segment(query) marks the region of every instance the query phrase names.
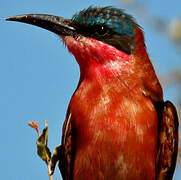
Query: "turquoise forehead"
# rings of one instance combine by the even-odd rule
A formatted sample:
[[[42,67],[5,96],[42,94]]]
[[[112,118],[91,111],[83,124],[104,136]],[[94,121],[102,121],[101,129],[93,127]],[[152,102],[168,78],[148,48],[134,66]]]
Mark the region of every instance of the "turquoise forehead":
[[[111,7],[99,8],[94,7],[90,7],[88,8],[83,10],[76,14],[72,17],[72,21],[76,22],[78,24],[83,25],[89,27],[89,26],[100,25],[100,24],[105,25],[117,33],[121,35],[127,35],[130,37],[134,37],[134,30],[136,26],[137,25],[132,16],[129,15],[125,13],[124,12],[123,10]]]

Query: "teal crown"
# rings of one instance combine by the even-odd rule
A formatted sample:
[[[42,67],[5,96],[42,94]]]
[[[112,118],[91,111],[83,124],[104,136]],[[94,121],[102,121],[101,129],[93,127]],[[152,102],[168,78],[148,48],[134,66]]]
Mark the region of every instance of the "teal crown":
[[[92,7],[92,6],[88,8],[83,10],[78,13],[77,13],[72,17],[72,21],[78,24],[83,25],[88,27],[91,26],[102,25],[106,26],[112,30],[120,35],[126,35],[130,37],[134,37],[134,30],[137,25],[137,24],[132,16],[125,13],[124,14],[124,10],[111,7],[106,7],[102,8]]]

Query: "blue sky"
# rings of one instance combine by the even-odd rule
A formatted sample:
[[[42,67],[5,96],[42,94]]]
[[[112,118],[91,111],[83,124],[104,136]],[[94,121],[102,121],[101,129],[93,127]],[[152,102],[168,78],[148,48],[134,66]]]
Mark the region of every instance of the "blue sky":
[[[79,77],[79,68],[73,56],[68,53],[67,49],[63,46],[61,41],[58,36],[50,32],[37,27],[21,23],[10,22],[6,22],[1,19],[0,22],[0,100],[0,139],[1,143],[0,154],[0,159],[1,179],[14,180],[48,179],[47,173],[45,165],[36,154],[36,143],[37,134],[26,124],[30,121],[38,120],[41,130],[44,126],[44,122],[47,118],[49,125],[49,145],[51,150],[60,143],[61,131],[62,125],[65,118],[66,110],[71,96],[77,85]],[[69,18],[76,12],[90,5],[100,5],[98,6],[112,5],[118,7],[125,8],[115,1],[95,0],[89,0],[85,1],[77,0],[53,0],[55,1],[35,0],[28,1],[20,0],[1,0],[0,5],[0,18],[21,14],[30,13],[44,13],[56,15]],[[127,11],[136,17],[137,20],[144,29],[148,51],[158,74],[164,73],[176,68],[181,68],[180,56],[174,49],[170,42],[151,28],[147,23],[133,12]],[[170,1],[158,1],[154,0],[146,3],[150,11],[167,20],[169,20],[180,15],[180,10],[181,4],[180,0]],[[164,89],[165,97],[177,103],[176,92],[174,87]],[[181,169],[178,168],[174,179],[177,180],[181,179]],[[59,179],[60,176],[57,168],[53,180]]]

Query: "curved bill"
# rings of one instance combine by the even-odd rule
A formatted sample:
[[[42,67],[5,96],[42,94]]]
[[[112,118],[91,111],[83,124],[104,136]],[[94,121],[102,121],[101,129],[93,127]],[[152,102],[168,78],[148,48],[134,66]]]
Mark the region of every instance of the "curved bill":
[[[56,16],[44,14],[25,14],[23,15],[14,16],[6,18],[5,19],[5,20],[10,21],[16,21],[25,23],[30,24],[41,27],[55,33],[59,35],[63,35],[67,36],[68,35],[72,36],[73,34],[76,30],[72,25],[73,24],[71,20]]]

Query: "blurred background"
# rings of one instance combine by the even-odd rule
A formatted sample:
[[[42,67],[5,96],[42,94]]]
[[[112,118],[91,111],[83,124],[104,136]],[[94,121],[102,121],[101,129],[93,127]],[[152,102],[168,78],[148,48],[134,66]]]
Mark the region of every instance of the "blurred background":
[[[91,5],[104,6],[113,6],[124,9],[136,18],[137,22],[143,27],[145,34],[145,38],[148,52],[164,89],[164,98],[172,101],[177,107],[178,113],[181,114],[181,16],[181,0],[169,1],[145,0],[88,0],[84,1],[80,0],[53,0],[55,1],[35,0],[28,1],[20,0],[1,0],[0,5],[0,125],[0,159],[1,179],[12,180],[48,179],[46,164],[36,155],[36,144],[37,134],[28,126],[28,122],[37,120],[41,130],[44,126],[44,123],[47,118],[49,125],[49,146],[52,151],[60,142],[61,134],[61,130],[69,101],[77,85],[79,78],[79,68],[74,58],[63,45],[59,37],[52,33],[34,26],[21,23],[9,22],[5,22],[2,18],[15,15],[29,13],[46,13],[71,18],[74,13]],[[181,180],[181,167],[178,160],[178,162],[174,180]],[[59,171],[57,167],[54,176],[54,180],[60,179]]]

